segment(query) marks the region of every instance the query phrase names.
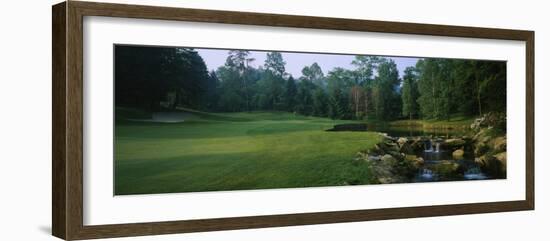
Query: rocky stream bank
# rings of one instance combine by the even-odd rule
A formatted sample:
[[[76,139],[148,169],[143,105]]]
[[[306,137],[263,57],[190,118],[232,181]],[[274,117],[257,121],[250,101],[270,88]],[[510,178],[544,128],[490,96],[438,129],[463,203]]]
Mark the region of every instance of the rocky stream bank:
[[[507,161],[506,144],[505,123],[505,118],[497,114],[486,114],[480,118],[476,119],[468,132],[461,135],[447,136],[418,136],[396,137],[381,133],[383,140],[371,148],[357,153],[355,160],[367,162],[371,168],[376,183],[401,183],[435,181],[450,181],[484,179],[499,179],[506,178],[506,165]]]

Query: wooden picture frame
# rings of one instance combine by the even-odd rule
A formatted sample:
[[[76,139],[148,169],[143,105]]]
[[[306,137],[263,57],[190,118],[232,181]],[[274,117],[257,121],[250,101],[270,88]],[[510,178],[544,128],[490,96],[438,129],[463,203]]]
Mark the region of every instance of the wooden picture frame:
[[[53,100],[52,199],[52,232],[54,236],[68,240],[166,234],[223,230],[334,223],[407,218],[530,210],[534,210],[534,53],[534,32],[530,31],[422,24],[332,18],[205,10],[86,2],[68,1],[52,6],[52,59]],[[275,215],[176,221],[88,226],[83,223],[83,21],[83,16],[104,16],[122,18],[134,18],[270,26],[407,34],[524,41],[526,45],[525,57],[526,63],[526,154],[525,158],[526,172],[525,200],[484,203],[409,207]]]

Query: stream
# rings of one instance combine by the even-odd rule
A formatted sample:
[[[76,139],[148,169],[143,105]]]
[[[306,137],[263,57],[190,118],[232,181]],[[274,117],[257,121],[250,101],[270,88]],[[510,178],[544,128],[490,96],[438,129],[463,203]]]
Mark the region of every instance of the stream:
[[[389,136],[398,139],[402,137],[409,139],[422,139],[423,147],[416,149],[413,154],[418,157],[422,157],[424,161],[418,168],[418,172],[410,182],[458,181],[463,180],[478,180],[491,179],[491,177],[482,171],[480,166],[474,161],[475,157],[473,152],[473,148],[463,147],[464,154],[460,156],[453,156],[453,149],[444,149],[442,144],[446,139],[457,138],[462,138],[465,132],[464,130],[448,129],[444,128],[440,129],[425,129],[421,127],[410,126],[406,127],[376,126],[365,126],[363,125],[354,127],[352,123],[339,126],[335,126],[331,131],[371,131],[385,133]]]
[[[382,127],[372,126],[368,126],[367,130],[385,133],[392,137],[398,138],[402,137],[411,138],[427,138],[424,142],[424,150],[415,151],[415,155],[424,158],[424,164],[420,167],[418,172],[412,182],[419,182],[448,181],[471,180],[482,180],[491,178],[488,175],[482,172],[480,167],[475,161],[473,150],[466,148],[462,157],[453,157],[452,150],[447,150],[441,148],[441,144],[446,138],[461,137],[465,132],[461,130],[443,128],[439,129],[425,129],[421,127],[392,127],[386,126]]]
[[[416,182],[444,181],[473,180],[479,180],[488,179],[489,177],[481,171],[480,167],[474,160],[474,154],[470,151],[466,151],[462,157],[458,158],[453,156],[451,151],[440,149],[440,140],[436,138],[425,141],[425,149],[420,153],[415,153],[424,159],[424,164],[419,169],[419,171],[413,181]]]

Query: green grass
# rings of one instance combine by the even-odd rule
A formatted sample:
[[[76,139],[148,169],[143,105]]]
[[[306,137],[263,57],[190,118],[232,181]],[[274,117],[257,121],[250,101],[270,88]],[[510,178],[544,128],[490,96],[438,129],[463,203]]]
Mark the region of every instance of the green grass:
[[[370,148],[380,140],[380,136],[371,132],[329,132],[323,131],[339,123],[349,123],[354,121],[335,121],[324,118],[309,117],[282,112],[222,113],[208,113],[189,110],[184,110],[191,115],[182,123],[158,123],[126,121],[121,118],[117,118],[115,133],[115,195],[132,194],[210,191],[326,186],[358,184],[366,184],[372,182],[369,167],[363,162],[352,161],[359,150]],[[116,113],[119,117],[125,113]]]

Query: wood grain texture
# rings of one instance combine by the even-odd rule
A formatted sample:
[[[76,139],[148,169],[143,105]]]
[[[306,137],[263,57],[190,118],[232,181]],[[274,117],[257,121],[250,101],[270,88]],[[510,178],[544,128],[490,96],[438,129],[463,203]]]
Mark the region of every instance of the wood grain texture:
[[[366,221],[439,216],[484,213],[525,210],[529,209],[528,205],[522,201],[450,205],[396,208],[382,209],[327,212],[294,214],[259,216],[181,221],[125,224],[90,226],[85,226],[78,237],[83,239],[149,235],[212,231],[239,229],[261,228],[287,226]]]
[[[89,16],[100,16],[134,18],[187,21],[217,23],[270,26],[308,28],[338,30],[359,31],[424,35],[481,38],[517,40],[525,40],[528,36],[530,31],[471,27],[397,22],[349,19],[322,17],[289,15],[243,12],[211,10],[176,8],[152,6],[100,3],[90,2],[71,2],[76,6],[82,9],[83,14]]]
[[[525,40],[526,42],[526,161],[526,201],[529,205],[531,210],[535,208],[535,170],[534,172],[535,164],[534,158],[535,152],[535,82],[534,78],[535,68],[535,32],[530,32]]]
[[[69,239],[77,239],[81,230],[83,229],[83,23],[83,16],[78,6],[68,1],[67,12],[67,29],[68,33],[67,42],[67,90],[66,94],[67,102],[66,106],[67,116],[67,127],[66,131],[67,145],[66,153],[67,159],[67,194],[69,197],[67,201],[67,223],[69,223],[67,233]]]
[[[65,2],[52,6],[52,235],[62,238],[66,238],[66,182],[66,160],[65,156],[66,138],[65,140],[66,128],[65,96],[66,90],[66,73],[65,69],[66,65],[66,21],[65,16],[66,6]]]
[[[405,218],[528,210],[534,209],[534,32],[530,31],[422,24],[330,18],[205,10],[115,4],[71,1],[53,6],[53,67],[53,174],[52,219],[54,235],[68,240],[163,234],[238,229],[348,222]],[[526,131],[526,200],[466,204],[360,210],[226,218],[145,223],[83,226],[83,20],[83,16],[100,16],[219,23],[357,31],[477,38],[526,41],[527,126]]]

